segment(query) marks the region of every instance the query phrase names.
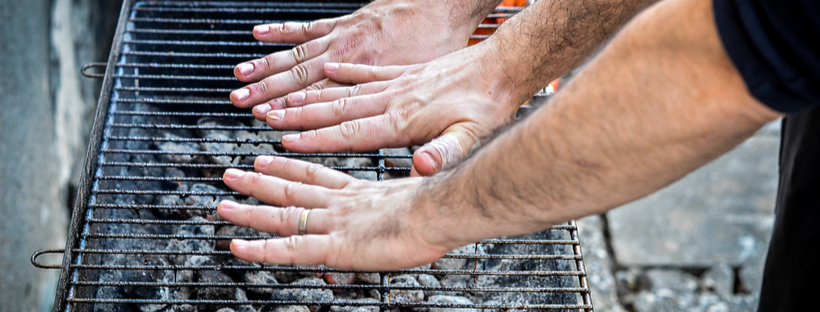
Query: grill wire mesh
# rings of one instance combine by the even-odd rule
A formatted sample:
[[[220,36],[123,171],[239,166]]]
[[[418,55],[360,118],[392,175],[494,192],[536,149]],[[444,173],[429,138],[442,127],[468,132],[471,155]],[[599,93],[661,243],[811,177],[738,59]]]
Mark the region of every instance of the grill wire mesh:
[[[249,110],[236,109],[227,98],[230,91],[243,85],[232,76],[234,64],[293,47],[289,44],[255,42],[250,30],[256,24],[287,21],[304,21],[350,14],[362,4],[320,3],[126,1],[109,63],[85,172],[67,243],[55,311],[383,311],[438,311],[442,309],[485,309],[492,312],[511,309],[592,310],[577,228],[573,221],[542,232],[519,237],[492,239],[458,249],[431,265],[392,272],[369,273],[343,272],[324,267],[273,266],[242,261],[232,256],[226,247],[231,238],[260,239],[271,235],[231,225],[214,214],[217,202],[226,198],[252,204],[258,202],[226,188],[220,177],[225,168],[252,170],[255,156],[272,154],[314,161],[365,179],[379,180],[408,176],[412,149],[386,149],[365,153],[297,154],[284,150],[279,142],[283,133],[254,120]],[[516,10],[497,10],[493,15],[508,16]]]

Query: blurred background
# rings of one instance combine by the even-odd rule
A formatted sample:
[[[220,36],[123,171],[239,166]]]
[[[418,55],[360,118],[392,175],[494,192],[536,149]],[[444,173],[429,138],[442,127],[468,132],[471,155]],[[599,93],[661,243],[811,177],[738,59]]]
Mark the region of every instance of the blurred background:
[[[91,62],[106,61],[122,1],[106,0],[0,0],[0,13],[3,23],[0,36],[0,189],[0,311],[48,311],[52,307],[58,271],[37,270],[28,262],[32,253],[43,248],[63,248],[102,80],[84,78],[80,74],[80,67]],[[773,223],[779,148],[779,121],[767,126],[733,151],[664,190],[606,214],[580,220],[581,238],[596,311],[750,311],[755,310],[768,243]],[[49,263],[59,263],[60,259],[51,257]]]

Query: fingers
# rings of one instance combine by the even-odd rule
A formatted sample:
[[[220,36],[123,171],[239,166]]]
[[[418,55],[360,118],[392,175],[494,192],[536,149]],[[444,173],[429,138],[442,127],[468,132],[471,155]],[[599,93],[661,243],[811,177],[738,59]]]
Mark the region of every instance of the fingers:
[[[326,63],[324,66],[324,73],[331,80],[343,83],[352,84],[358,84],[379,81],[392,80],[402,75],[410,66],[373,66],[357,64]]]
[[[330,102],[338,99],[357,96],[373,94],[383,91],[390,86],[390,82],[376,82],[356,85],[348,87],[338,87],[326,88],[319,90],[305,90],[292,93],[285,97],[288,107],[298,107],[315,103]]]
[[[258,156],[254,163],[256,171],[264,174],[278,177],[285,180],[299,182],[323,187],[331,189],[341,189],[358,180],[344,173],[313,163],[281,157],[265,156]]]
[[[336,25],[338,19],[326,19],[303,23],[292,22],[268,24],[255,26],[253,30],[254,37],[259,41],[276,43],[277,42],[294,43],[298,44],[328,35]]]
[[[270,126],[277,129],[290,130],[316,129],[340,124],[346,121],[378,115],[384,113],[387,102],[384,95],[367,95],[356,97],[339,99],[329,103],[321,103],[286,109],[284,110],[273,110],[267,113],[267,121]]]
[[[478,141],[476,136],[468,134],[469,133],[458,128],[451,127],[446,130],[443,135],[426,144],[414,152],[413,159],[413,168],[418,175],[423,176],[429,176],[448,168],[456,164],[467,155]]]
[[[318,152],[361,151],[369,151],[384,147],[403,146],[410,144],[409,137],[398,136],[400,126],[398,124],[403,123],[404,117],[391,113],[378,116],[344,122],[336,126],[294,134],[284,135],[281,142],[285,148],[294,152],[307,153]]]
[[[230,201],[223,201],[218,204],[217,210],[220,216],[226,220],[236,225],[244,227],[249,227],[264,232],[276,234],[283,236],[299,235],[299,223],[301,215],[307,209],[294,207],[281,208],[262,205],[245,205]],[[312,209],[308,216],[306,226],[306,233],[311,234],[327,234],[330,230],[330,226],[327,222],[328,218],[326,209]]]
[[[314,208],[327,207],[329,201],[332,196],[331,191],[325,188],[317,186],[288,181],[280,178],[265,175],[258,173],[245,172],[237,169],[227,169],[223,176],[223,182],[229,187],[242,194],[252,196],[264,202],[279,206],[295,206],[309,208]]]
[[[249,241],[235,239],[231,243],[230,249],[235,256],[247,261],[254,262],[262,262],[274,264],[287,264],[306,265],[327,264],[328,255],[333,251],[333,244],[331,235],[296,235],[285,238]]]
[[[322,55],[294,66],[287,71],[281,72],[265,78],[258,82],[249,85],[240,89],[233,91],[230,96],[232,103],[239,108],[248,108],[295,91],[302,89],[315,82],[325,78],[322,68],[322,64],[326,63],[326,57]]]
[[[239,64],[234,68],[234,74],[238,80],[246,82],[257,81],[269,76],[286,71],[301,63],[308,61],[320,55],[326,51],[328,47],[328,40],[315,40],[302,45],[297,46],[289,50],[275,53],[266,56],[262,58]]]

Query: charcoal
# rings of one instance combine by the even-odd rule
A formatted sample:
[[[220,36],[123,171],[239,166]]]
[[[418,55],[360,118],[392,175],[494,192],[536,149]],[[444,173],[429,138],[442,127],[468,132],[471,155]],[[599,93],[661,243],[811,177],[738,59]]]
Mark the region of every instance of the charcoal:
[[[187,152],[198,151],[199,147],[197,143],[181,142],[155,142],[156,148],[159,150],[167,152]],[[197,162],[199,157],[185,154],[161,154],[157,156],[159,161],[173,163],[190,163]],[[178,136],[167,132],[163,134],[165,138],[174,139],[179,139],[182,138]]]
[[[434,264],[434,268],[442,270],[454,270],[467,269],[468,259],[448,258],[444,258],[437,260]],[[473,245],[466,245],[452,250],[449,254],[468,255],[481,255],[485,254],[483,247],[480,245],[471,244]],[[476,260],[469,259],[469,264],[474,266]],[[478,260],[479,264],[482,261]],[[474,267],[469,267],[470,270]]]
[[[265,154],[272,154],[276,152],[271,144],[257,145],[246,143],[229,144],[223,143],[202,143],[200,147],[205,151],[219,153],[229,153],[233,154],[240,153]],[[201,130],[200,135],[205,138],[220,140],[269,139],[281,139],[282,133],[278,131],[262,131],[263,135],[258,135],[254,133],[242,130]],[[254,164],[255,156],[244,157],[220,156],[210,156],[209,158],[213,163],[225,165],[232,164]],[[241,121],[233,120],[218,119],[206,117],[201,119],[197,122],[201,126],[246,126]],[[255,121],[251,126],[258,125]]]
[[[350,285],[354,284],[357,280],[356,279],[356,273],[328,272],[323,274],[323,279],[329,284],[346,285]]]
[[[213,299],[234,300],[241,299],[238,297],[245,297],[244,292],[236,291],[242,289],[223,287],[199,287],[197,290],[197,295],[199,299]],[[195,273],[196,278],[199,283],[233,283],[234,281],[225,273],[221,271],[211,270],[200,270]]]
[[[266,271],[246,271],[239,276],[241,276],[240,280],[243,282],[253,284],[278,284],[278,282],[274,276],[272,272]],[[275,290],[273,288],[259,287],[248,287],[247,291],[252,294],[259,295],[265,295],[269,296],[273,294]]]
[[[174,305],[170,306],[165,310],[162,312],[195,312],[197,311],[196,307],[193,306],[188,304],[183,304],[185,305]]]
[[[356,276],[359,281],[370,284],[381,284],[381,278],[379,273],[371,272],[367,272],[369,273],[356,273]]]
[[[420,274],[416,277],[420,285],[426,287],[441,287],[441,283],[438,279],[431,275],[425,274]],[[443,293],[440,291],[424,291],[426,296],[439,295]]]
[[[422,302],[424,299],[424,293],[420,290],[390,290],[389,294],[391,301],[402,303],[411,303]],[[406,287],[419,287],[421,286],[416,279],[409,275],[398,275],[400,276],[390,277],[389,281],[391,286]]]
[[[429,303],[440,304],[473,304],[473,302],[467,298],[463,297],[455,296],[451,296],[437,295],[435,296],[431,296],[428,300]],[[424,312],[445,312],[454,309],[448,308],[437,308],[431,307],[427,309],[417,309],[417,311]],[[478,312],[478,309],[463,308],[456,310],[463,312]]]
[[[419,274],[417,279],[419,283],[421,286],[430,287],[440,287],[441,285],[438,279],[431,275],[425,274]]]
[[[286,289],[277,289],[272,296],[272,299],[277,300],[294,300],[314,302],[326,302],[334,300],[334,296],[332,291],[328,289],[312,288],[290,288]],[[320,278],[311,277],[298,280],[290,284],[292,285],[326,285],[326,283]]]
[[[266,306],[261,309],[260,312],[309,312],[311,311],[308,307],[304,306]]]
[[[379,306],[331,306],[330,311],[335,312],[376,312],[380,311]],[[347,300],[344,301],[348,301],[361,302],[372,303],[378,303],[381,301],[371,298],[361,298],[363,299]]]

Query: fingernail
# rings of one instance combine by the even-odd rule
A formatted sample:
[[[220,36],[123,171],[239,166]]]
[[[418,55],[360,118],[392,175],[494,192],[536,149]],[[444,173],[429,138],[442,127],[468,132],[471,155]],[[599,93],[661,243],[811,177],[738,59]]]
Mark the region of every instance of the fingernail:
[[[262,167],[262,168],[266,167],[271,163],[272,159],[272,157],[260,156],[258,157],[257,157],[255,161],[258,167]]]
[[[253,111],[261,115],[265,115],[272,109],[271,105],[267,104],[260,104],[262,105],[258,105],[253,108]]]
[[[306,93],[304,92],[295,92],[297,93],[292,93],[288,95],[288,100],[293,104],[298,104],[302,103],[305,99],[306,97]]]
[[[282,137],[282,140],[285,141],[289,142],[293,142],[299,139],[301,135],[301,133],[296,133],[298,134],[289,134]]]
[[[227,169],[223,175],[223,179],[230,179],[232,180],[237,179],[244,175],[244,172],[240,170],[234,169]]]
[[[251,63],[241,63],[243,64],[239,64],[237,67],[239,71],[242,75],[247,75],[251,73],[252,73],[255,68],[253,64]]]
[[[231,242],[232,248],[244,248],[248,246],[249,244],[249,242],[245,240],[235,239],[234,238]]]
[[[260,25],[254,27],[253,31],[258,34],[265,34],[269,32],[270,30],[270,26],[266,25]]]
[[[245,88],[241,88],[232,92],[232,96],[236,99],[240,101],[241,101],[247,98],[250,94],[250,93],[249,89]]]
[[[235,202],[226,200],[225,200],[220,203],[219,208],[221,208],[222,211],[228,211],[236,208],[239,204]]]
[[[284,117],[285,113],[285,111],[283,110],[275,110],[268,112],[267,115],[268,118],[274,120],[280,120]]]
[[[339,68],[340,64],[338,63],[327,63],[324,65],[326,73],[332,73],[336,71]]]
[[[438,163],[430,152],[425,151],[425,152],[422,153],[423,156],[428,159],[428,160],[433,166],[433,167],[436,171],[440,170],[440,164]]]

